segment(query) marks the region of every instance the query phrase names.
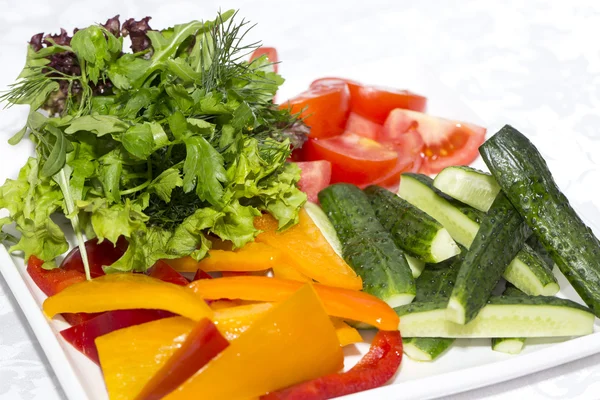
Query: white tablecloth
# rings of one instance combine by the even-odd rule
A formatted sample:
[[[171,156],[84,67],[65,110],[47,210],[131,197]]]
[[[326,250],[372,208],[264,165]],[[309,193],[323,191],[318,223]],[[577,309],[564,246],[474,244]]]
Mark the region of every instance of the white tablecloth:
[[[591,197],[600,181],[600,95],[600,4],[597,0],[581,1],[425,1],[376,0],[330,2],[324,1],[202,1],[146,0],[137,2],[124,0],[78,1],[59,0],[29,1],[0,0],[0,90],[16,77],[23,63],[26,41],[36,32],[55,32],[61,27],[86,26],[120,13],[123,18],[153,15],[152,26],[161,27],[193,19],[212,18],[218,8],[240,8],[242,15],[259,24],[254,34],[296,60],[302,57],[303,63],[284,64],[284,73],[290,80],[314,70],[323,63],[332,68],[401,54],[426,66],[480,116],[493,131],[507,122],[539,136],[552,131],[547,143],[541,143],[547,152],[564,161],[565,171],[576,169],[581,172],[571,190],[599,222],[598,202]],[[4,281],[0,277],[0,399],[59,399],[65,397],[35,338]],[[600,354],[526,377],[451,397],[455,399],[600,399]],[[567,184],[574,177],[562,176],[559,168],[557,179]],[[579,134],[576,141],[569,140],[575,131]]]

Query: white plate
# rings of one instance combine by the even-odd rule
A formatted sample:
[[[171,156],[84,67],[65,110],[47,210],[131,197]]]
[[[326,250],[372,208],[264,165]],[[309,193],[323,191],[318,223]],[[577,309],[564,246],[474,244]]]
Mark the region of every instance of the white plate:
[[[600,332],[588,336],[563,342],[554,340],[528,340],[522,355],[511,356],[491,351],[489,340],[458,340],[452,348],[438,360],[432,363],[417,363],[405,357],[400,371],[393,383],[382,388],[349,396],[348,399],[428,399],[472,389],[522,376],[600,352]],[[99,400],[107,398],[101,374],[98,367],[60,338],[59,331],[68,326],[64,321],[55,320],[48,323],[40,309],[44,296],[27,275],[21,259],[9,256],[2,247],[0,251],[0,269],[40,342],[68,397],[73,400],[85,398]],[[429,97],[429,111],[434,114],[484,124],[461,100],[457,94],[447,89],[431,73],[405,58],[398,59],[379,60],[375,63],[344,67],[337,70],[308,65],[301,71],[293,71],[285,76],[288,80],[278,95],[282,100],[306,88],[313,78],[324,76],[342,76],[376,84],[408,88]],[[16,176],[19,166],[23,165],[32,147],[24,142],[16,149],[2,143],[0,147],[0,158],[4,167],[0,173],[0,183],[6,178]],[[0,138],[5,138],[18,130],[26,117],[26,109],[13,109],[4,113],[0,123]],[[368,349],[368,342],[347,349],[347,367],[353,365]],[[598,236],[600,220],[593,220],[594,208],[583,210],[575,201],[575,206]],[[560,279],[562,289],[560,295],[582,302],[561,274]],[[479,158],[474,164],[482,168],[483,162]],[[363,336],[368,341],[372,337],[368,333]],[[600,330],[598,323],[595,328],[596,333]]]

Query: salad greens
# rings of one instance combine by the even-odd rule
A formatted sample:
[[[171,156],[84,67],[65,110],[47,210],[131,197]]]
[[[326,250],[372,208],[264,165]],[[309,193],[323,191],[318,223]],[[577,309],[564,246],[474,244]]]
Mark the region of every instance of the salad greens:
[[[28,133],[36,148],[36,157],[29,159],[16,180],[8,179],[0,189],[0,207],[8,209],[10,217],[0,219],[0,227],[14,222],[21,236],[10,248],[11,252],[22,251],[27,258],[32,254],[45,261],[44,268],[55,268],[55,258],[69,249],[64,233],[50,217],[61,212],[70,220],[84,256],[83,235],[114,242],[122,235],[130,242],[126,253],[113,265],[106,267],[107,271],[144,271],[159,259],[191,256],[197,260],[203,258],[210,247],[209,233],[240,247],[253,240],[257,233],[252,220],[263,211],[274,214],[281,230],[295,224],[306,197],[297,187],[300,171],[294,163],[285,163],[293,146],[301,146],[304,139],[302,122],[287,110],[281,110],[271,100],[283,81],[264,56],[249,63],[244,60],[258,44],[243,45],[242,41],[249,28],[247,21],[234,22],[236,12],[226,11],[212,21],[194,21],[161,31],[151,30],[147,18],[140,21],[128,20],[120,27],[117,16],[106,23],[76,31],[71,39],[63,29],[60,35],[34,35],[28,49],[26,65],[18,80],[2,98],[10,104],[29,104],[30,111],[26,126],[10,139],[10,144],[18,143]],[[131,37],[133,53],[123,51],[123,38],[126,34]]]

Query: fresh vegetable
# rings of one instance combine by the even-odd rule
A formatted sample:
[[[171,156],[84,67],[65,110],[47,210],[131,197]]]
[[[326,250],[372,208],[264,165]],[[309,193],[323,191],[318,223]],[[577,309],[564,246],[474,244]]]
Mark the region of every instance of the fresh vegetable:
[[[363,340],[358,330],[352,327],[342,320],[338,318],[331,318],[333,325],[336,330],[336,334],[341,347],[344,347],[348,345],[358,343],[363,341]]]
[[[350,92],[350,107],[353,112],[379,124],[383,124],[391,111],[398,108],[413,110],[423,112],[426,107],[426,98],[409,91],[378,87],[369,85],[363,85],[355,81],[339,78],[321,78],[312,82],[310,88],[333,86],[343,82],[347,84]]]
[[[275,73],[278,73],[278,66],[279,62],[277,50],[272,47],[266,47],[262,46],[253,51],[250,57],[250,64],[255,60],[259,59],[260,57],[265,56],[267,61],[271,64]]]
[[[500,194],[493,203],[488,213],[482,222],[478,232],[469,250],[462,260],[457,278],[447,306],[447,319],[458,324],[465,324],[472,320],[486,303],[493,290],[510,262],[516,256],[531,232],[519,214],[504,195]]]
[[[521,250],[511,262],[503,273],[503,277],[508,281],[527,294],[532,295],[538,295],[551,296],[556,294],[560,289],[556,278],[552,271],[552,266],[546,264],[545,260],[536,253],[528,244],[524,244]]]
[[[451,338],[416,338],[413,337],[409,338],[403,338],[403,350],[406,355],[412,359],[418,361],[424,361],[428,362],[436,359],[441,355],[454,343],[455,339]]]
[[[158,279],[162,281],[171,283],[182,286],[186,286],[190,282],[185,277],[178,272],[173,269],[170,265],[160,259],[155,265],[151,268],[149,276]]]
[[[342,248],[341,244],[334,227],[329,219],[321,207],[316,204],[309,202],[307,202],[304,207],[306,212],[317,226],[332,248],[339,256],[342,256]]]
[[[198,321],[203,318],[212,316],[212,310],[188,288],[165,282],[140,274],[112,274],[77,283],[68,287],[57,294],[46,299],[43,304],[44,313],[50,318],[59,313],[70,312],[85,312],[89,313],[124,309],[155,309],[167,311]],[[200,280],[192,283],[204,282],[210,280]]]
[[[232,341],[236,339],[243,333],[256,321],[262,317],[273,308],[274,303],[257,303],[237,305],[233,304],[232,306],[216,309],[214,314],[213,321],[221,333],[227,340]],[[210,307],[214,307],[213,303]]]
[[[343,257],[363,279],[364,285],[364,291],[380,298],[392,306],[396,306],[410,303],[415,295],[416,291],[412,272],[403,254],[394,243],[390,235],[379,222],[365,193],[355,186],[347,184],[336,184],[330,186],[319,193],[319,199],[323,208],[336,230],[342,245]]]
[[[309,285],[305,285],[291,296],[251,325],[246,332],[233,342],[220,355],[165,398],[166,400],[175,399],[187,399],[202,393],[203,397],[216,400],[221,399],[255,398],[269,392],[338,371],[343,367],[343,354],[332,324],[314,290]]]
[[[404,256],[409,267],[412,273],[414,278],[418,278],[422,273],[425,268],[426,264],[423,261],[408,255],[409,254],[404,254]]]
[[[123,400],[135,399],[149,381],[166,363],[169,358],[181,347],[190,331],[194,328],[197,323],[185,317],[173,317],[158,320],[117,330],[97,338],[96,343],[105,384],[110,399]]]
[[[483,212],[488,212],[494,200],[500,191],[500,187],[492,175],[470,167],[462,166],[451,166],[445,168],[436,176],[433,185],[440,191],[454,198]]]
[[[330,162],[325,160],[319,160],[317,161],[312,161],[296,162],[296,165],[300,168],[301,174],[298,186],[307,196],[308,201],[316,203],[318,200],[318,192],[330,184],[332,171],[332,167]]]
[[[402,306],[395,309],[400,317],[400,329],[403,336],[410,337],[482,338],[502,337],[553,337],[586,335],[593,332],[594,315],[589,309],[569,300],[554,297],[536,296],[509,297],[505,296],[492,296],[474,319],[465,325],[457,324],[446,319],[447,300],[439,300]]]
[[[350,96],[348,88],[345,83],[341,82],[338,84],[325,86],[311,87],[308,90],[285,102],[279,107],[283,110],[288,110],[293,114],[299,114],[307,126],[310,127],[310,138],[317,139],[332,137],[341,134],[344,130],[349,112],[349,106]]]
[[[282,257],[280,251],[270,246],[263,243],[252,242],[235,251],[217,250],[210,250],[207,257],[197,263],[197,267],[207,272],[220,271],[263,271],[271,268],[279,262]]]
[[[214,324],[209,319],[203,319],[193,327],[179,348],[170,356],[166,362],[152,377],[146,384],[142,390],[136,397],[137,400],[159,400],[178,388],[182,384],[221,352],[228,347],[229,343],[219,332]]]
[[[399,367],[402,360],[402,340],[398,331],[379,331],[374,338],[369,351],[354,367],[347,372],[323,376],[261,397],[261,400],[284,400],[303,399],[307,400],[328,399],[367,390],[381,386],[390,380],[395,374]]]
[[[396,165],[399,157],[398,152],[373,140],[351,133],[346,133],[334,137],[318,140],[310,139],[304,144],[303,151],[304,158],[309,161],[318,160],[326,160],[330,162],[332,167],[331,183],[345,182],[357,184],[370,184],[388,172],[392,171]]]
[[[127,248],[127,242],[124,237],[120,237],[115,245],[107,240],[99,243],[97,238],[91,239],[85,242],[85,247],[89,265],[91,278],[93,278],[104,275],[103,266],[110,266],[124,254]],[[85,269],[82,258],[80,249],[75,246],[66,256],[59,266],[63,269],[68,270],[76,270],[85,273]]]
[[[173,314],[165,311],[154,310],[130,309],[128,310],[120,310],[108,311],[88,320],[61,331],[61,336],[74,347],[97,364],[99,364],[99,359],[95,339],[114,331],[160,319],[173,316]]]
[[[423,175],[403,173],[398,193],[400,197],[429,215],[442,224],[447,230],[455,241],[464,246],[469,248],[479,229],[479,223],[473,220],[471,216],[465,214],[461,208],[439,195],[433,187],[433,180]]]
[[[368,186],[365,191],[378,219],[384,228],[389,232],[396,245],[406,253],[425,262],[434,263],[440,262],[459,254],[460,250],[446,229],[438,222],[427,214],[391,192],[378,186]]]
[[[313,280],[308,277],[300,272],[295,268],[289,265],[278,263],[272,267],[273,276],[280,279],[293,280],[303,282],[313,282]]]
[[[485,140],[486,129],[475,125],[462,122],[448,120],[419,112],[397,108],[390,112],[384,124],[383,133],[384,137],[394,136],[412,130],[418,131],[425,143],[424,154],[424,162],[420,172],[427,174],[433,174],[439,172],[448,166],[461,165],[467,165],[474,161],[478,155],[477,149]]]
[[[524,346],[526,338],[520,337],[518,338],[513,337],[509,338],[492,338],[492,350],[509,354],[517,354],[521,352]],[[508,282],[505,289],[502,294],[505,296],[525,296],[526,294],[509,283]]]
[[[265,214],[255,219],[255,227],[263,232],[255,239],[260,243],[264,243],[279,250],[284,256],[278,261],[294,267],[304,275],[326,285],[358,290],[363,287],[361,279],[343,259],[337,255],[317,226],[305,211],[301,210],[299,214],[299,223],[284,232],[277,232],[277,222],[270,214]]]
[[[26,65],[19,79],[2,98],[10,104],[29,104],[31,109],[26,126],[9,141],[15,145],[28,132],[36,147],[36,158],[29,159],[16,180],[9,179],[0,190],[0,208],[7,208],[10,216],[1,220],[2,225],[14,223],[22,235],[10,252],[23,251],[27,260],[32,254],[45,262],[45,268],[55,268],[55,259],[69,248],[64,234],[49,216],[55,213],[64,214],[71,221],[89,279],[89,268],[82,234],[115,243],[123,236],[130,243],[124,255],[105,269],[111,272],[145,271],[158,260],[188,256],[200,261],[210,247],[206,236],[209,232],[240,247],[253,240],[258,233],[253,224],[253,218],[264,211],[274,215],[282,230],[296,223],[306,197],[297,187],[299,168],[287,162],[292,146],[299,148],[306,137],[303,124],[296,116],[272,103],[272,98],[283,80],[269,68],[266,57],[247,63],[241,57],[254,48],[239,43],[249,27],[247,21],[235,22],[233,10],[219,15],[215,21],[194,21],[161,31],[149,29],[148,18],[136,26],[135,35],[115,18],[110,21],[110,29],[95,25],[78,31],[71,37],[65,33],[59,43],[36,35],[29,47]],[[121,31],[132,35],[134,53],[124,51]],[[48,110],[49,116],[39,113],[40,109]],[[137,22],[127,21],[128,28]]]
[[[572,208],[556,184],[544,160],[534,145],[522,134],[510,126],[506,125],[482,146],[480,151],[484,160],[504,192],[531,228],[534,234],[549,252],[552,258],[580,296],[596,315],[600,317],[600,242]]]
[[[194,281],[189,286],[201,299],[240,299],[253,301],[278,302],[285,300],[305,284],[301,282],[260,276],[244,276],[240,277],[220,278],[215,279]],[[392,330],[397,326],[398,320],[397,316],[391,308],[383,301],[365,292],[327,286],[319,284],[312,284],[329,315],[347,320],[354,320],[366,323],[383,330]]]
[[[346,123],[345,132],[349,132],[373,140],[377,140],[381,133],[383,126],[372,121],[358,114],[351,112]]]

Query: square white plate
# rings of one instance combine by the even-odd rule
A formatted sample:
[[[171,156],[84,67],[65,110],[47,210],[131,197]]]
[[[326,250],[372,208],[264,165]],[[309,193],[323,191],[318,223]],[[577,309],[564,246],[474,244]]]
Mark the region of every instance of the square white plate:
[[[570,340],[528,340],[522,355],[511,356],[491,351],[489,340],[458,340],[449,351],[433,363],[418,363],[405,356],[401,368],[394,382],[382,388],[349,396],[348,399],[426,399],[452,394],[522,376],[600,352],[600,333]],[[0,269],[40,342],[67,396],[72,400],[85,398],[99,400],[107,398],[100,369],[94,364],[60,338],[59,331],[68,326],[63,320],[47,321],[41,311],[41,305],[45,296],[35,285],[26,273],[22,259],[8,256],[4,248],[0,248]],[[285,99],[305,89],[313,78],[325,76],[342,76],[369,83],[409,89],[427,96],[429,100],[428,111],[433,114],[486,125],[460,100],[457,94],[446,88],[426,69],[405,58],[390,59],[333,69],[307,65],[300,71],[296,70],[286,74],[288,80],[278,95],[278,99]],[[0,182],[9,177],[15,177],[31,151],[31,146],[25,142],[15,148],[5,144],[4,140],[18,130],[25,121],[26,109],[12,109],[4,113],[0,123],[0,158],[4,167],[0,172]],[[575,207],[598,236],[599,216],[593,206],[584,209],[582,203],[573,202]],[[366,332],[363,336],[367,342],[347,349],[347,366],[353,365],[368,349],[372,334]],[[559,273],[560,296],[582,302],[563,277]],[[479,158],[473,165],[485,168]],[[599,332],[600,326],[597,322],[594,332]]]

